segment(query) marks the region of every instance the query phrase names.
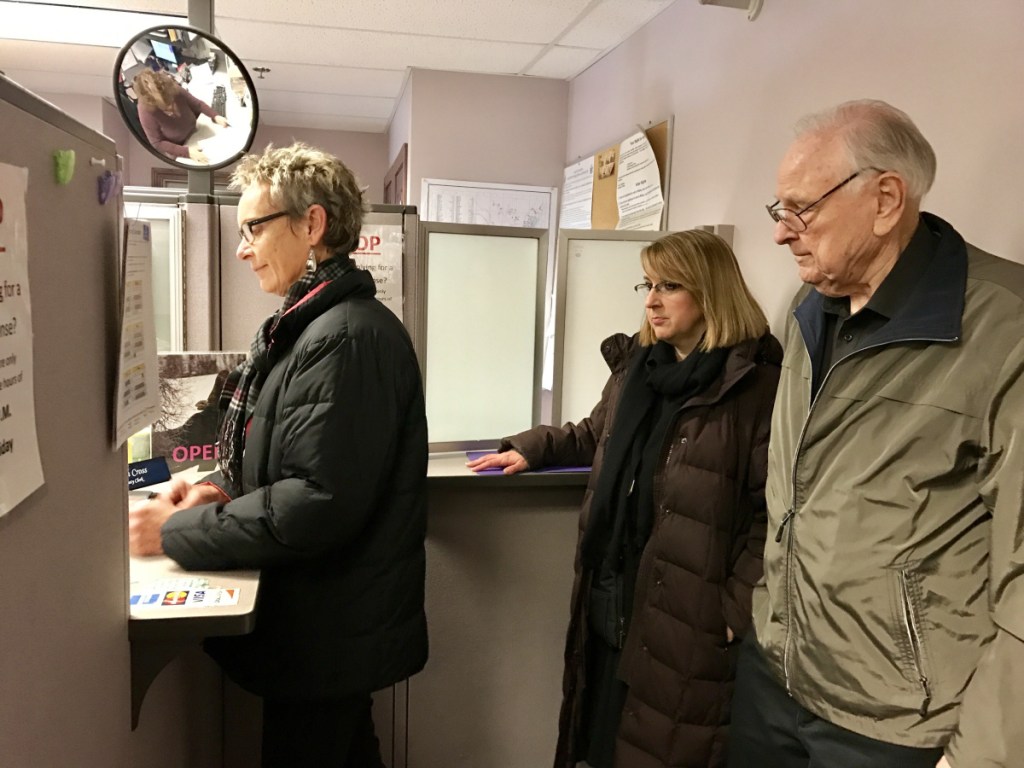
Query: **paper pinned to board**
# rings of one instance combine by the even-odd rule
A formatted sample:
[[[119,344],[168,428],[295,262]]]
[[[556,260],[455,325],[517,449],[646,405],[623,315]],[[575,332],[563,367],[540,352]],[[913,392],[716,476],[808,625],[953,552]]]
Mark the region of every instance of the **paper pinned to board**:
[[[639,131],[621,143],[619,150],[616,193],[619,216],[617,230],[658,230],[664,205],[658,166],[651,144],[644,132]]]

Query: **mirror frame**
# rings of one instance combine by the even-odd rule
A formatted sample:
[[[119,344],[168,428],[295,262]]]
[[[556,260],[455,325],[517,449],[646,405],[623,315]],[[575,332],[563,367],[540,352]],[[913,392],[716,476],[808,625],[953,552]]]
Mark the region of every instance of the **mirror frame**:
[[[166,164],[189,171],[211,172],[233,164],[248,152],[254,142],[259,122],[259,101],[254,82],[239,56],[218,38],[210,33],[186,24],[164,24],[144,29],[133,35],[120,50],[115,60],[113,75],[113,93],[116,105],[123,122],[137,141],[148,151]],[[203,165],[194,165],[181,163],[158,150],[129,118],[119,92],[123,61],[134,44],[151,33],[168,29],[183,30],[202,37],[217,47],[236,64],[248,88],[252,112],[251,128],[244,144],[236,153],[224,160]]]

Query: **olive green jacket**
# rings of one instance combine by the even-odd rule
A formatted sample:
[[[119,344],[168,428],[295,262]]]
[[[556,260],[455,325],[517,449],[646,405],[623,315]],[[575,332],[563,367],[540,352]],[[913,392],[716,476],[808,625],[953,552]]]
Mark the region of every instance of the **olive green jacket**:
[[[855,352],[834,362],[812,403],[810,349],[823,331],[820,295],[804,287],[785,332],[785,354],[772,425],[767,493],[769,526],[764,579],[753,594],[755,635],[778,679],[801,705],[836,725],[885,742],[918,747],[944,746],[953,768],[1024,766],[1024,347],[1024,267],[968,246],[952,227],[937,217],[921,214],[939,243],[928,267],[898,313]]]

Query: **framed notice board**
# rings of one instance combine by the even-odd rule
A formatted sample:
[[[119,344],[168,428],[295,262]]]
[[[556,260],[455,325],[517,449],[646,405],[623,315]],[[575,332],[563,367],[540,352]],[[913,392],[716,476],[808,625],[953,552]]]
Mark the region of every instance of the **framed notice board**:
[[[565,169],[560,217],[560,229],[625,229],[656,230],[665,228],[667,221],[672,139],[674,118],[670,117],[657,123],[652,123],[617,143],[602,148],[591,155],[579,159]]]

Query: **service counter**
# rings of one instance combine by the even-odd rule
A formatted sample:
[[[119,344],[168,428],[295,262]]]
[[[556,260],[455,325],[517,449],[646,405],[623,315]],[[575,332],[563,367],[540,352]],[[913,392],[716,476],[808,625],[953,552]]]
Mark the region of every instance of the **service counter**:
[[[493,765],[505,768],[535,768],[553,761],[561,694],[564,642],[568,620],[579,512],[589,472],[543,472],[512,475],[473,473],[466,469],[464,453],[432,455],[428,472],[429,501],[426,606],[430,636],[430,656],[425,670],[408,681],[408,761],[395,760],[391,767],[441,765]]]
[[[129,633],[131,656],[132,730],[137,729],[142,703],[146,692],[160,671],[178,655],[210,636],[246,634],[255,627],[255,609],[259,580],[258,571],[222,571],[212,572],[184,571],[166,556],[130,558]]]
[[[391,768],[438,765],[500,765],[504,768],[535,768],[553,760],[561,693],[564,641],[568,618],[579,510],[589,473],[475,474],[466,469],[464,453],[433,454],[428,467],[429,510],[427,540],[426,606],[431,653],[425,670],[409,680],[376,694],[374,714],[385,762]],[[238,605],[220,608],[177,606],[160,611],[131,607],[133,726],[137,722],[143,694],[162,667],[183,648],[209,635],[249,632],[254,627],[257,572],[184,573],[164,557],[132,560],[132,582],[196,577],[207,578],[211,586],[238,585],[241,590]],[[235,722],[225,727],[259,733],[253,724]],[[231,760],[225,753],[225,764],[245,764],[245,759]]]

